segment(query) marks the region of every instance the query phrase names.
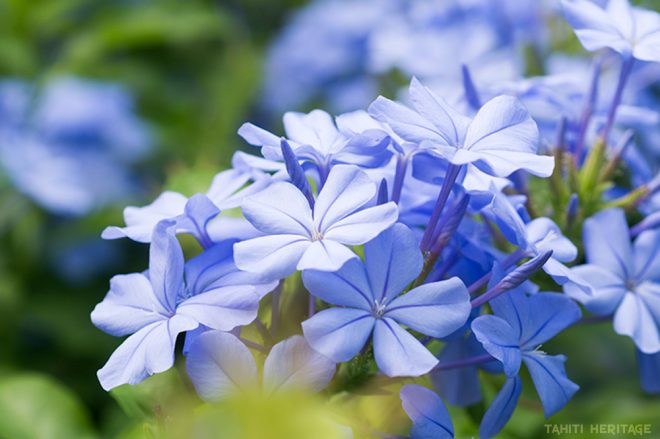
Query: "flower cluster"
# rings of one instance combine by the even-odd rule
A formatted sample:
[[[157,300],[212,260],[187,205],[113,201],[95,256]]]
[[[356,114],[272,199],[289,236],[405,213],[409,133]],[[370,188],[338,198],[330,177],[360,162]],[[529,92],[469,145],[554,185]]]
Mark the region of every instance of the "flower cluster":
[[[167,191],[149,206],[125,209],[125,227],[108,227],[103,236],[108,239],[125,237],[151,245],[148,271],[113,277],[108,295],[91,314],[95,325],[114,336],[128,336],[97,375],[104,389],[137,383],[174,365],[177,336],[185,334],[184,353],[189,376],[202,399],[216,402],[252,386],[268,394],[287,387],[319,392],[333,380],[337,364],[366,360],[387,377],[407,377],[399,397],[412,422],[412,438],[452,437],[455,431],[444,402],[465,407],[481,400],[478,370],[503,377],[503,385],[481,420],[480,437],[495,437],[513,414],[522,390],[521,365],[526,366],[547,417],[563,409],[580,387],[567,376],[565,356],[540,350],[542,344],[583,319],[581,310],[613,320],[615,331],[633,339],[639,351],[643,389],[658,392],[660,345],[660,223],[653,199],[660,182],[654,162],[645,163],[650,177],[640,182],[611,180],[633,139],[617,116],[636,62],[660,62],[660,15],[628,6],[627,0],[611,0],[605,10],[586,0],[563,0],[564,14],[587,50],[609,47],[621,55],[621,72],[600,119],[596,96],[600,66],[590,85],[582,83],[583,110],[573,119],[575,95],[569,103],[549,99],[564,83],[551,76],[481,88],[464,68],[460,103],[453,105],[413,76],[404,102],[378,97],[365,109],[333,117],[321,110],[283,115],[284,133],[275,134],[248,122],[237,131],[248,144],[260,148],[260,155],[236,152],[232,168],[218,174],[207,192],[190,197]],[[283,299],[306,302],[307,315],[300,323],[301,333],[284,339],[278,328],[289,317],[279,305]],[[546,99],[545,108],[561,109],[541,121],[524,103]],[[189,234],[197,241],[198,254],[186,260],[178,235]],[[649,215],[629,230],[623,208]],[[573,244],[583,223],[586,265],[569,266],[582,260],[582,249]],[[251,350],[266,354],[261,378]],[[547,204],[530,188],[546,187],[552,195]],[[427,376],[436,391],[422,385]],[[559,132],[553,141],[547,137],[552,130]],[[635,159],[625,160],[634,171]]]
[[[17,80],[4,80],[0,82],[0,164],[16,188],[47,210],[60,215],[81,216],[96,208],[120,201],[126,201],[138,185],[130,167],[147,154],[151,146],[151,135],[144,123],[135,116],[132,96],[120,85],[92,81],[71,77],[61,77],[50,80],[42,86]]]

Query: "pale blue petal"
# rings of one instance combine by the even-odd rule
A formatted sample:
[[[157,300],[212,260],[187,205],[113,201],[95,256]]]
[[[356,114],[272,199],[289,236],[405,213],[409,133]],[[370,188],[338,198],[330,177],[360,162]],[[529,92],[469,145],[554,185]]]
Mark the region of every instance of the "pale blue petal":
[[[582,303],[588,311],[598,315],[608,315],[613,314],[623,298],[627,290],[624,281],[610,271],[595,265],[587,264],[571,268],[570,270],[574,272],[588,284],[591,291],[590,295],[577,285],[571,282],[564,285],[564,291],[569,297]]]
[[[137,384],[153,374],[162,372],[172,367],[174,360],[174,349],[178,333],[196,328],[198,323],[190,319],[182,316],[174,316],[172,319],[161,321],[148,325],[129,337],[116,349],[107,362],[97,373],[101,386],[107,391],[123,384]]]
[[[465,324],[471,312],[470,296],[463,282],[457,276],[447,280],[424,284],[393,300],[386,308],[385,316],[405,325],[421,333],[437,338],[442,338],[452,333]]]
[[[649,230],[641,233],[636,239],[634,243],[634,266],[636,271],[635,276],[638,282],[645,280],[651,280],[660,284],[660,230]]]
[[[319,312],[301,324],[305,338],[312,348],[337,363],[347,361],[355,357],[364,346],[371,335],[374,325],[374,318],[368,313],[362,310],[346,308],[331,308]]]
[[[480,424],[479,435],[480,439],[488,439],[496,436],[502,430],[513,414],[522,390],[522,383],[519,376],[508,379],[487,410]]]
[[[154,294],[149,280],[142,274],[135,273],[126,275],[118,275],[113,277],[110,282],[110,289],[103,301],[96,305],[90,316],[94,325],[105,332],[114,336],[123,336],[134,333],[140,329],[150,324],[167,318],[168,311],[160,305]]]
[[[627,292],[624,297],[615,313],[613,323],[615,332],[622,335],[627,335],[633,339],[638,349],[644,353],[650,354],[660,351],[660,327],[643,295]]]
[[[604,47],[609,47],[621,53],[626,53],[631,51],[631,45],[626,39],[618,30],[610,17],[606,12],[591,1],[583,0],[562,0],[561,3],[565,18],[574,30],[583,46],[588,50],[592,51],[600,49]]]
[[[177,309],[177,315],[184,315],[210,328],[219,330],[228,331],[240,326],[249,324],[256,318],[258,309],[260,296],[256,294],[253,287],[249,285],[231,286],[216,289],[191,297],[180,304]]]
[[[425,387],[415,384],[406,384],[401,389],[400,396],[404,410],[413,422],[413,426],[411,432],[411,439],[450,439],[454,437],[454,431],[452,422],[449,414],[442,400],[431,390]]]
[[[416,236],[409,228],[402,224],[395,224],[394,226],[383,232],[364,246],[365,262],[370,284],[374,295],[374,299],[378,299],[380,305],[388,303],[405,289],[420,273],[423,265],[423,259]]]
[[[388,124],[396,134],[405,140],[413,143],[418,144],[425,140],[431,140],[437,142],[446,142],[445,138],[438,134],[434,125],[416,112],[401,104],[380,96],[369,106],[369,114],[377,120]]]
[[[364,267],[363,263],[357,258],[347,262],[342,268],[335,272],[320,271],[314,270],[305,270],[302,275],[303,282],[305,286],[310,293],[324,301],[335,305],[363,309],[366,311],[370,311],[373,305],[374,301]]]
[[[183,287],[184,256],[181,247],[174,234],[174,221],[164,220],[156,225],[150,247],[149,277],[155,296],[165,309],[171,312],[175,311],[176,301]]]
[[[235,336],[229,333],[218,331],[206,331],[196,337],[190,345],[186,361],[186,367],[188,374],[200,397],[208,401],[218,401],[239,391],[256,385],[258,378],[257,365],[249,349]]]
[[[587,262],[601,267],[612,272],[622,279],[631,279],[634,275],[632,264],[633,260],[628,227],[624,213],[621,209],[609,209],[600,212],[585,221],[584,225],[583,236]]]
[[[245,123],[238,129],[238,134],[248,143],[254,146],[262,147],[262,153],[267,159],[274,160],[280,160],[282,159],[280,147],[280,138],[265,130],[250,123]]]
[[[564,364],[566,357],[562,355],[553,356],[549,356],[541,352],[525,353],[523,359],[529,371],[544,408],[544,414],[546,418],[561,410],[568,402],[573,395],[579,390],[579,386],[568,379],[565,371]]]
[[[323,234],[332,226],[339,221],[354,213],[368,202],[373,199],[377,191],[376,184],[362,171],[358,167],[351,165],[338,165],[333,167],[316,201],[314,209],[314,225],[316,230]]]
[[[176,192],[166,191],[161,194],[154,202],[147,206],[141,207],[128,207],[124,209],[124,220],[127,227],[109,227],[104,230],[102,236],[103,239],[114,239],[126,237],[138,242],[149,243],[151,240],[153,232],[156,226],[161,220],[174,218],[182,214],[188,199],[184,196]]]
[[[328,226],[323,233],[326,238],[349,245],[358,245],[366,243],[391,226],[398,220],[398,209],[396,203],[390,202],[384,204],[366,208],[355,213],[350,214],[335,223]]]
[[[501,362],[502,362],[505,374],[509,377],[517,376],[521,362],[521,350],[519,346],[519,341],[515,336],[515,330],[503,319],[494,315],[482,315],[472,322],[471,327],[475,336],[482,344],[486,351]]]
[[[526,225],[526,232],[527,240],[530,244],[534,245],[538,252],[542,253],[549,250],[553,250],[552,258],[562,262],[572,262],[577,256],[577,249],[573,243],[563,235],[561,229],[549,218],[542,217],[533,220]]]
[[[524,349],[532,350],[553,337],[576,322],[581,318],[581,312],[579,306],[572,300],[564,295],[557,293],[539,293],[528,297],[530,313],[530,318],[524,328],[521,338],[521,344]]]
[[[290,183],[280,182],[273,184],[264,190],[245,199],[242,206],[244,217],[259,230],[268,234],[287,234],[311,237],[313,232],[312,212],[308,202],[303,193]]]
[[[304,337],[296,335],[274,345],[264,363],[263,377],[264,389],[268,392],[285,389],[305,390],[315,392],[319,391],[326,387],[332,379],[336,370],[335,363],[326,357],[317,352],[310,347]]]
[[[337,271],[346,263],[350,260],[358,258],[356,254],[351,250],[345,246],[329,239],[321,239],[323,240],[313,242],[305,251],[297,265],[296,269],[301,271],[306,270]]]
[[[298,235],[270,235],[239,242],[234,245],[234,258],[237,267],[243,270],[262,274],[275,279],[281,279],[295,272],[298,263],[307,249],[312,244],[309,240],[302,238]]]
[[[373,345],[375,360],[380,370],[389,377],[404,376],[419,376],[429,372],[439,362],[421,342],[401,327],[392,319],[384,317],[377,320],[374,328]]]
[[[436,128],[436,132],[444,139],[443,143],[452,146],[459,146],[465,137],[468,126],[470,123],[470,119],[454,110],[441,98],[435,95],[427,88],[420,83],[417,79],[413,77],[409,87],[409,92],[410,98],[416,110]]]
[[[485,104],[479,111],[468,128],[464,146],[466,150],[479,156],[479,160],[488,163],[490,169],[484,171],[503,178],[518,169],[523,169],[535,175],[547,177],[551,174],[554,167],[554,160],[549,157],[534,156],[537,152],[539,134],[536,124],[528,112],[516,98],[508,96],[498,96]]]

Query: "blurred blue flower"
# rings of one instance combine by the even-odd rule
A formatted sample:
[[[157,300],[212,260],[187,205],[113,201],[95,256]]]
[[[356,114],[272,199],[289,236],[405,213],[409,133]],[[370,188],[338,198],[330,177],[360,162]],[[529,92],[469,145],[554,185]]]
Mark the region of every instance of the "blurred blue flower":
[[[657,12],[631,6],[629,0],[610,0],[605,8],[600,7],[589,0],[562,0],[561,2],[565,17],[586,49],[592,51],[607,47],[612,49],[627,57],[631,56],[642,61],[649,61],[660,62],[660,16]]]
[[[129,168],[148,153],[152,142],[149,130],[135,115],[133,99],[125,89],[118,85],[71,78],[59,78],[48,81],[42,88],[21,81],[7,80],[0,83],[0,164],[16,188],[50,211],[64,215],[82,215],[93,209],[130,198],[138,188],[136,179]]]
[[[218,401],[245,390],[257,387],[259,382],[257,365],[251,351],[233,334],[215,330],[211,330],[198,335],[191,344],[187,356],[187,371],[199,395],[208,401]],[[310,348],[302,336],[293,336],[274,345],[265,360],[263,371],[263,390],[265,394],[286,390],[296,390],[319,391],[326,387],[334,375],[336,367],[332,361]]]

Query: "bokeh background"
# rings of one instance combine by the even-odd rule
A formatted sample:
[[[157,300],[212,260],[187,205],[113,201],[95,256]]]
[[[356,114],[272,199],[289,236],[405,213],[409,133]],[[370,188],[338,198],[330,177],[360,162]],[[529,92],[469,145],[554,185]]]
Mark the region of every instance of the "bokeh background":
[[[343,110],[367,103],[379,93],[393,94],[410,79],[405,70],[381,68],[376,74],[350,71],[365,58],[359,51],[347,59],[334,52],[336,62],[305,70],[308,48],[282,43],[278,49],[297,64],[279,65],[269,49],[281,36],[305,0],[115,0],[0,0],[0,321],[0,438],[160,437],[145,419],[164,415],[188,386],[174,370],[135,388],[121,388],[108,395],[96,381],[96,372],[119,342],[92,326],[88,314],[105,295],[111,275],[144,270],[148,247],[122,241],[103,242],[99,235],[106,225],[121,224],[123,206],[147,204],[166,188],[189,195],[206,189],[215,174],[229,165],[234,150],[247,148],[235,132],[247,120],[279,131],[281,111],[320,108]],[[543,349],[568,355],[568,375],[583,388],[571,403],[548,423],[650,423],[660,435],[660,400],[641,393],[637,378],[634,346],[626,339],[614,335],[608,323],[579,326],[564,333]],[[526,393],[503,437],[545,437],[544,421],[534,393]],[[378,20],[359,8],[368,2],[355,1],[353,9],[335,17],[342,36],[359,29],[361,21]],[[483,408],[453,413],[459,431],[475,431]],[[549,21],[561,37],[555,44],[567,53],[580,53],[580,47],[560,22]],[[377,423],[388,423],[377,397],[360,409]],[[337,81],[321,77],[340,63],[335,79],[352,79],[346,88],[336,89]],[[529,74],[543,74],[544,64],[536,62],[532,52],[524,69]],[[500,383],[485,381],[486,396],[492,397]],[[333,56],[331,35],[317,37]],[[645,6],[659,9],[658,1],[648,0]]]

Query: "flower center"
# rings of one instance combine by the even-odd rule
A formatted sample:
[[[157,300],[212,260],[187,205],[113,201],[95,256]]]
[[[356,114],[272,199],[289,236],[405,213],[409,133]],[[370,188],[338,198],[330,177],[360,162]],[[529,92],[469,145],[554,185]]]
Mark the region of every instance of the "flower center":
[[[372,312],[375,318],[382,318],[385,312],[386,306],[384,303],[382,304],[378,301],[380,300],[375,300],[372,308]]]
[[[626,290],[634,293],[636,289],[637,285],[636,281],[633,279],[627,279],[625,283]]]
[[[312,242],[319,241],[323,239],[323,235],[321,232],[315,231],[314,231],[311,238]]]

